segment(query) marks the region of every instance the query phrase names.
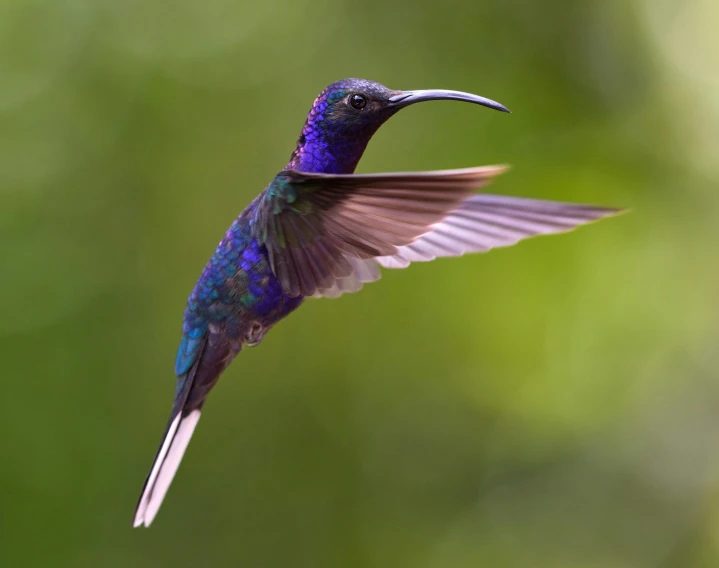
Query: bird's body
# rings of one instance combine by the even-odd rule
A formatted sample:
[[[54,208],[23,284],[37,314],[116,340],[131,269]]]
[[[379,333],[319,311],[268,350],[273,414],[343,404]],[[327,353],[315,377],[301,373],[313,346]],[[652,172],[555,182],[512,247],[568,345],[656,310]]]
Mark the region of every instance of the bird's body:
[[[182,344],[178,352],[175,371],[177,375],[187,372],[194,359],[199,340],[206,335],[220,335],[226,338],[228,343],[236,345],[228,350],[236,355],[243,343],[254,344],[261,340],[260,330],[266,330],[301,304],[303,296],[290,297],[284,292],[269,263],[266,250],[252,236],[248,218],[251,211],[247,210],[237,218],[220,242],[190,296],[184,315]]]
[[[473,193],[505,169],[497,166],[428,172],[352,175],[371,136],[391,115],[411,103],[435,99],[458,99],[505,111],[501,104],[473,95],[451,91],[393,91],[370,81],[350,79],[331,84],[315,101],[288,165],[237,218],[220,242],[188,299],[175,367],[177,384],[171,417],[136,510],[134,524],[149,526],[158,510],[197,423],[205,398],[241,347],[257,345],[272,326],[302,304],[306,296],[333,297],[360,289],[363,283],[379,279],[381,268],[403,268],[413,262],[507,246],[532,235],[561,232],[613,213],[613,209]]]

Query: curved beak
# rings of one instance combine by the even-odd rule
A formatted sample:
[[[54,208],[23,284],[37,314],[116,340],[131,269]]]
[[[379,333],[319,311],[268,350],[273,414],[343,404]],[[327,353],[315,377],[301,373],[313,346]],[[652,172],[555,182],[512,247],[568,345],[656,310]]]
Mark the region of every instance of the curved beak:
[[[469,93],[458,91],[436,89],[438,90],[425,90],[401,91],[389,98],[389,107],[400,108],[416,103],[433,100],[455,100],[477,104],[500,111],[510,113],[509,109],[497,102],[490,99]]]

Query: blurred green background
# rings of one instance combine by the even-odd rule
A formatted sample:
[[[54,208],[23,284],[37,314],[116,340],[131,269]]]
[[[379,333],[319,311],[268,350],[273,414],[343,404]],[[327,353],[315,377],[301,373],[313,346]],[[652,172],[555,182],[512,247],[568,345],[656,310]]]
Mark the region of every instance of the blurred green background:
[[[715,0],[489,1],[194,0],[6,0],[0,3],[0,326],[3,393],[0,402],[0,564],[10,567],[466,567],[577,568],[714,567],[719,565],[719,324],[719,261],[717,251],[719,196],[719,5]],[[271,332],[259,348],[245,350],[220,381],[159,516],[150,530],[130,529],[134,506],[167,418],[174,386],[173,365],[185,300],[208,257],[232,220],[286,162],[315,95],[334,79],[366,77],[398,89],[445,88],[475,92],[507,104],[512,116],[451,102],[417,105],[393,118],[374,138],[358,171],[453,168],[498,162],[514,165],[491,192],[628,207],[634,212],[565,235],[538,239],[488,254],[417,265],[338,300],[312,300]]]

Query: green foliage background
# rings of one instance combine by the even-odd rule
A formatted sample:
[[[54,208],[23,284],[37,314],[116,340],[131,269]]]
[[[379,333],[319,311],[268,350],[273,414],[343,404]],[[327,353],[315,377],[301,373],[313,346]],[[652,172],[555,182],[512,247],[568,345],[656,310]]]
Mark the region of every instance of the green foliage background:
[[[0,343],[3,394],[0,403],[0,564],[10,567],[449,567],[588,568],[711,567],[719,565],[719,480],[718,287],[719,77],[716,32],[719,4],[708,0],[511,1],[280,0],[174,0],[3,0],[0,4]],[[488,254],[413,266],[341,300],[311,301],[232,365],[213,395],[168,498],[151,530],[130,529],[133,507],[164,427],[174,386],[172,369],[185,299],[226,226],[286,162],[312,100],[327,83],[346,76],[366,77],[399,89],[446,88],[471,91],[499,100],[513,110],[512,116],[451,102],[419,105],[402,112],[376,134],[359,171],[447,168],[509,162],[514,168],[491,188],[492,192],[629,207],[633,213],[567,235],[539,239]]]

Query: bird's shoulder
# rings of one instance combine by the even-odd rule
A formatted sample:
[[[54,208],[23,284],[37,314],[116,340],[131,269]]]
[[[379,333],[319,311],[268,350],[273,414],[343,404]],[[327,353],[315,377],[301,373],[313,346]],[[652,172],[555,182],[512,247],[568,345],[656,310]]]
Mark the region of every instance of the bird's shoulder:
[[[243,215],[246,217],[251,236],[264,242],[274,228],[274,218],[291,208],[297,201],[299,189],[288,176],[282,172],[277,175],[249,206]]]

